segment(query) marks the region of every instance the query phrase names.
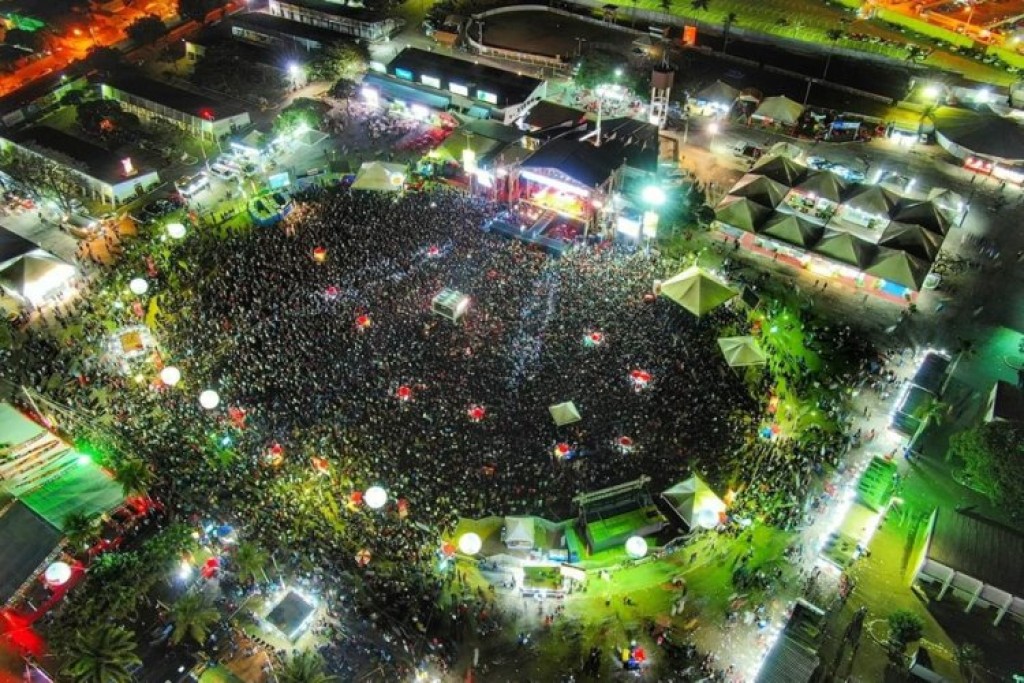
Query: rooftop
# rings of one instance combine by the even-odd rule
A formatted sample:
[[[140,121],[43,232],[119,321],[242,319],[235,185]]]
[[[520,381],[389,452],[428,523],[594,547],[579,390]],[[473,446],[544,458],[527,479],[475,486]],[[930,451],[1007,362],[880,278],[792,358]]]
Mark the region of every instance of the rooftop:
[[[200,117],[205,110],[211,112],[214,120],[226,118],[243,113],[247,110],[239,103],[231,99],[214,97],[181,88],[137,74],[113,75],[105,80],[104,84],[126,93],[131,94],[177,111]]]
[[[229,21],[232,27],[236,26],[257,31],[304,38],[325,44],[346,40],[345,36],[336,32],[262,12],[252,12],[232,16]]]
[[[84,172],[95,179],[112,184],[118,184],[127,180],[119,157],[106,149],[82,139],[48,126],[33,126],[9,135],[8,139],[22,146],[33,147],[54,151],[66,156],[82,165]],[[138,173],[135,177],[147,173],[153,169],[139,167],[136,163]]]
[[[943,509],[938,511],[935,527],[927,553],[928,557],[956,571],[965,573],[985,583],[1018,596],[1024,595],[1024,564],[1021,560],[1024,555],[1024,535],[1008,527],[977,515],[969,510],[953,511]]]
[[[366,22],[382,21],[385,17],[377,10],[360,5],[354,6],[339,2],[334,2],[330,0],[274,0],[280,4],[295,6],[336,16]]]
[[[388,64],[388,73],[394,73],[396,69],[404,69],[415,75],[417,81],[424,74],[456,82],[470,89],[481,89],[498,95],[498,106],[524,102],[542,82],[538,79],[497,68],[437,53],[414,48],[406,48]]]

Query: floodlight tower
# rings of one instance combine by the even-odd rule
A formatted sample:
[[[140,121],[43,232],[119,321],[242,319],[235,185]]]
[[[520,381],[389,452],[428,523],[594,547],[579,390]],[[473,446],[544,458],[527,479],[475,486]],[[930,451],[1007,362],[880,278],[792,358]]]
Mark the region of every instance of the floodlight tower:
[[[649,122],[661,129],[666,123],[671,91],[674,81],[674,72],[668,61],[668,45],[662,42],[662,61],[652,72],[652,89],[649,116]]]

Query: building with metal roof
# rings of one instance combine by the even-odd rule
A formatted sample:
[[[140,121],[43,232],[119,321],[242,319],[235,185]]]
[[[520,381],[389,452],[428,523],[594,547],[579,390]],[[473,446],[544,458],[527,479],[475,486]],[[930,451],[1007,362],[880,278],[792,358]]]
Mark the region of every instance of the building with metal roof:
[[[375,42],[387,41],[404,26],[404,21],[386,17],[378,10],[366,6],[356,1],[344,3],[327,0],[269,0],[268,10],[270,14],[303,24]]]
[[[122,104],[123,108],[145,120],[160,119],[168,122],[195,136],[210,140],[220,139],[251,123],[249,113],[238,101],[225,97],[216,97],[178,87],[135,73],[113,75],[104,79],[100,86],[101,96],[115,100]]]
[[[966,603],[966,611],[970,611],[979,605],[995,610],[994,624],[998,625],[1007,614],[1018,621],[1024,621],[1024,533],[977,514],[971,510],[935,510],[931,515],[923,532],[918,550],[918,565],[914,573],[914,580],[939,585],[937,599],[942,600],[951,592]]]
[[[0,137],[0,149],[12,151],[17,154],[39,157],[66,168],[79,180],[78,185],[84,193],[105,203],[116,206],[146,192],[160,181],[157,172],[130,158],[122,158],[103,148],[57,129],[46,126],[34,126]]]

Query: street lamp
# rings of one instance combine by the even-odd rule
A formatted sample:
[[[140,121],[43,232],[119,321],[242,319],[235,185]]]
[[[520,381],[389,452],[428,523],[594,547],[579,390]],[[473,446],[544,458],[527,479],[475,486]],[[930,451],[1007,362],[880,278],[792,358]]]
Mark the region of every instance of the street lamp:
[[[720,126],[717,122],[713,121],[707,127],[707,131],[710,133],[709,150],[713,152],[713,146],[715,138],[720,131]]]
[[[643,201],[651,207],[660,207],[665,203],[666,199],[665,191],[659,185],[648,185],[643,188],[641,195]]]

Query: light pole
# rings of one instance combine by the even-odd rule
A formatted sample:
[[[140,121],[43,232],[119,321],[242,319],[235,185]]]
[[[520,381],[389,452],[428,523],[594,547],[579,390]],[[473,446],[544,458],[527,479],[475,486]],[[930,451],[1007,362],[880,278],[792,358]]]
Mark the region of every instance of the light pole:
[[[707,127],[708,132],[710,133],[709,148],[709,152],[713,152],[713,146],[715,138],[720,131],[720,126],[716,121],[712,121]]]

